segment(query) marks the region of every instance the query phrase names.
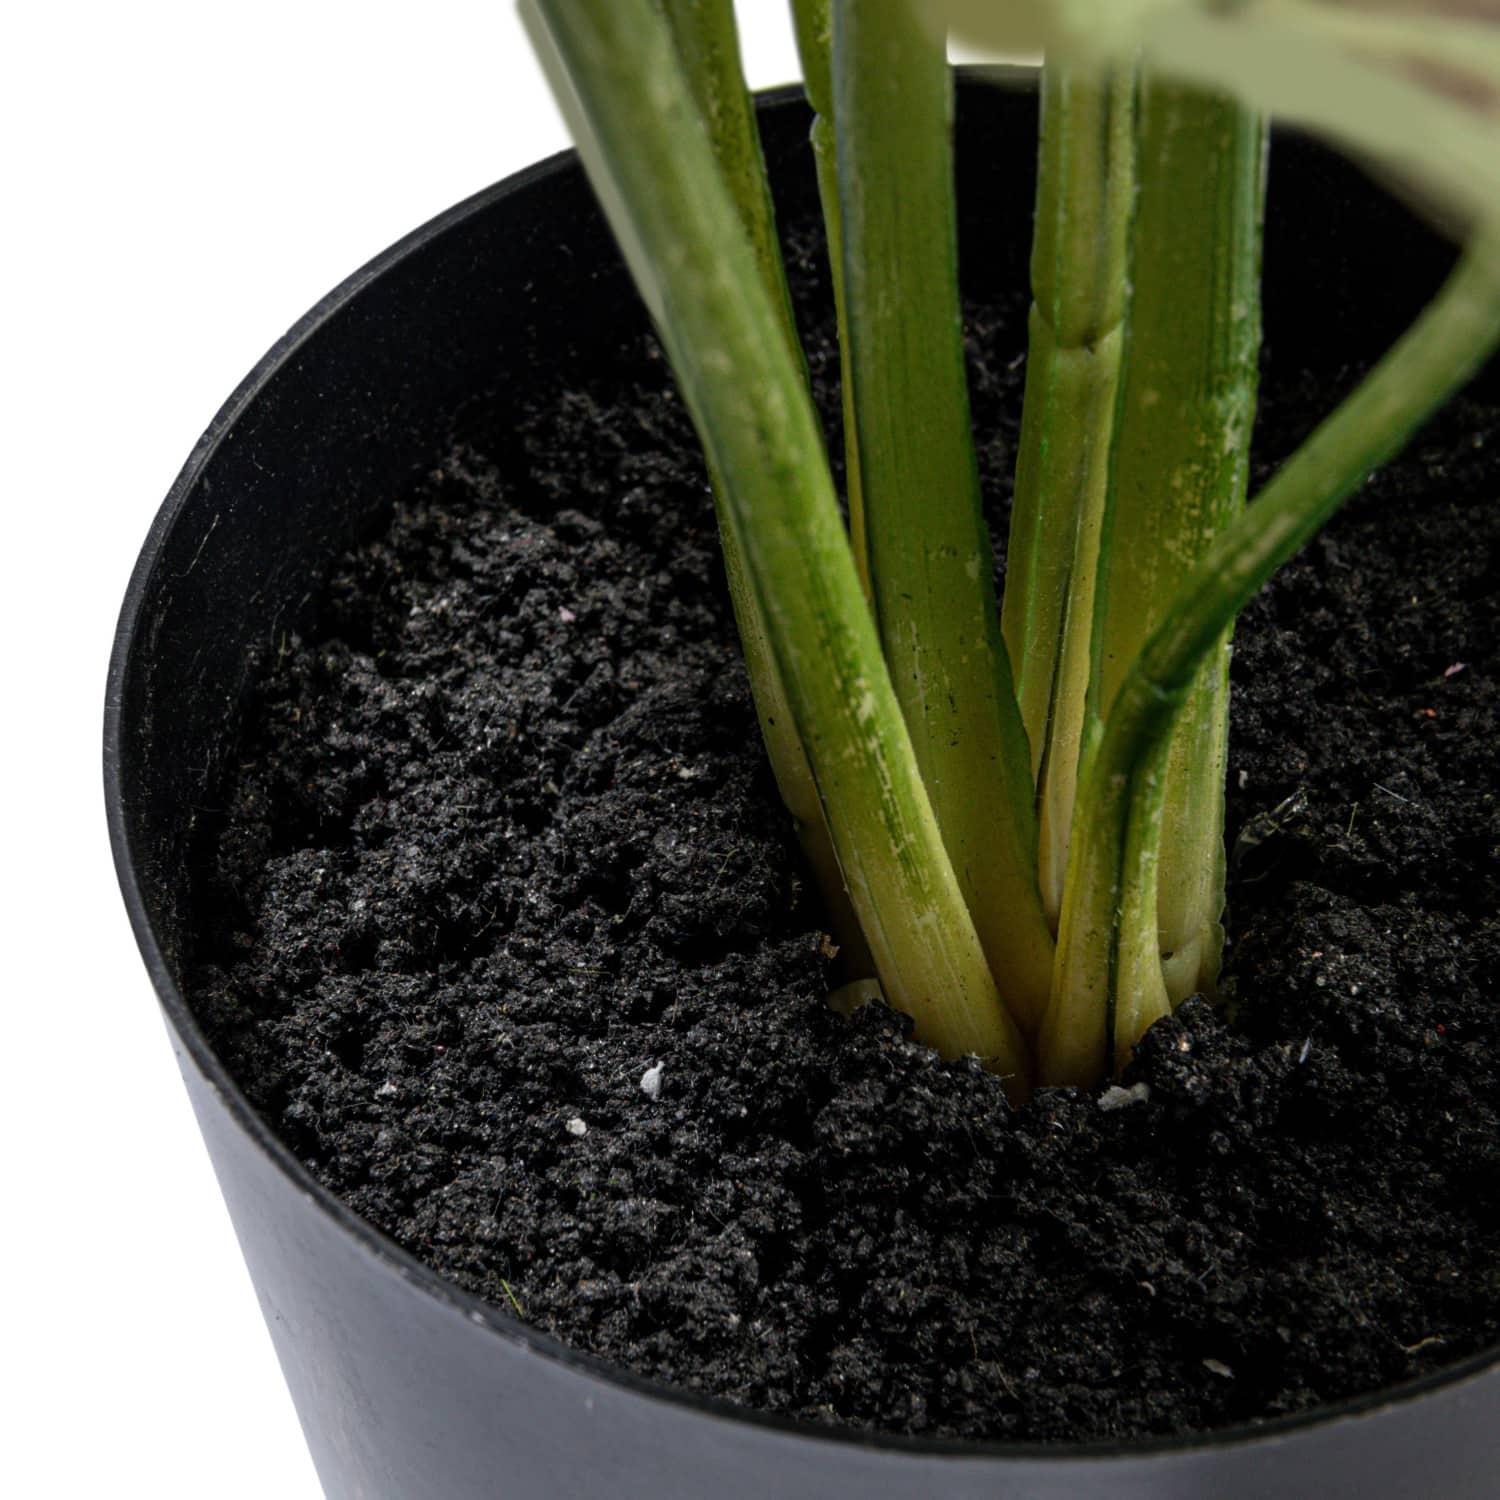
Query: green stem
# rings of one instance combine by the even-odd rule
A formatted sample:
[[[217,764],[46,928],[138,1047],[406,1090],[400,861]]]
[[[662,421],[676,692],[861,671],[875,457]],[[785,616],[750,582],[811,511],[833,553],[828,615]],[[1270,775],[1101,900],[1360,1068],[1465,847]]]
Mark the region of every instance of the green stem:
[[[1054,924],[1061,906],[1080,756],[1091,729],[1089,695],[1095,588],[1106,499],[1129,294],[1129,231],[1135,195],[1133,122],[1135,79],[1129,68],[1102,75],[1053,63],[1044,70],[1040,170],[1032,267],[1033,299],[1021,445],[1011,526],[1003,614],[1004,636],[1015,672],[1037,790],[1040,886],[1045,909]]]
[[[963,354],[952,155],[952,80],[943,45],[919,19],[912,0],[833,0],[833,78],[849,344],[872,591],[884,654],[944,840],[1000,990],[1022,1026],[1034,1031],[1045,1009],[1054,948],[1036,884],[1034,811],[1028,756],[997,616],[990,537],[982,513]]]
[[[752,100],[744,79],[733,0],[655,0],[656,7],[665,19],[720,168],[752,244],[758,271],[783,317],[788,340],[800,358],[801,348],[794,322],[772,199]]]
[[[752,245],[759,276],[779,314],[788,345],[797,361],[802,357],[781,255],[773,205],[751,98],[743,78],[733,0],[654,0],[669,30],[720,170]],[[798,735],[758,602],[748,581],[737,537],[725,520],[725,485],[711,468],[710,481],[719,518],[726,577],[762,735],[781,799],[787,808],[837,942],[844,973],[855,980],[873,973],[873,960],[848,896],[806,753]]]
[[[764,615],[749,578],[741,544],[730,521],[727,485],[711,466],[710,479],[719,527],[726,579],[762,737],[781,801],[787,810],[838,947],[840,968],[849,980],[860,980],[874,973],[876,964],[845,882],[813,771],[801,738],[771,643]]]
[[[1014,1098],[1025,1094],[1027,1062],[1022,1040],[997,993],[937,828],[856,573],[831,482],[816,413],[714,155],[671,40],[651,0],[524,0],[524,10],[545,63],[558,78],[560,104],[574,119],[581,152],[661,335],[714,471],[724,480],[726,519],[738,542],[827,816],[836,851],[888,1000],[914,1017],[919,1037],[948,1055],[974,1053],[1005,1077]]]
[[[1039,1061],[1042,1080],[1050,1084],[1092,1085],[1109,1063],[1127,1055],[1132,1040],[1123,1021],[1137,1010],[1138,998],[1122,992],[1120,904],[1131,902],[1133,831],[1150,822],[1161,747],[1202,665],[1234,618],[1273,572],[1302,547],[1376,468],[1395,454],[1422,423],[1474,375],[1500,342],[1500,260],[1491,241],[1472,246],[1437,297],[1340,407],[1322,423],[1250,506],[1223,531],[1193,569],[1123,679],[1101,740],[1087,765],[1072,875],[1063,912],[1052,1006],[1043,1027]]]
[[[844,438],[846,493],[850,535],[855,561],[867,598],[871,593],[863,496],[854,399],[843,263],[843,232],[839,196],[831,53],[832,43],[831,0],[791,0],[806,93],[815,115],[810,135],[826,235],[834,299],[841,368],[841,401]]]
[[[1244,507],[1258,370],[1264,127],[1259,117],[1234,101],[1147,76],[1141,89],[1137,132],[1140,184],[1134,231],[1132,297],[1096,615],[1096,708],[1106,714],[1123,676],[1190,569],[1216,536]],[[1213,994],[1222,942],[1223,874],[1223,791],[1228,709],[1228,631],[1196,677],[1165,754],[1158,898],[1159,944],[1167,994],[1174,1005],[1196,991]]]

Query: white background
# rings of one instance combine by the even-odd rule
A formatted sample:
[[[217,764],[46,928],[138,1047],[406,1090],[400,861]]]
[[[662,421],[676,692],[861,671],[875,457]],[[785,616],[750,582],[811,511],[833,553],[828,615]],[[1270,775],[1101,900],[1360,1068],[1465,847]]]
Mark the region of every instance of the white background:
[[[107,659],[119,601],[156,507],[217,407],[282,331],[355,268],[443,208],[567,143],[509,0],[302,0],[241,5],[51,0],[13,12],[0,45],[0,126],[4,157],[0,426],[4,444],[3,792],[5,981],[0,1053],[0,1263],[5,1299],[0,1344],[0,1494],[90,1500],[137,1492],[161,1500],[315,1500],[320,1494],[116,891],[100,795],[100,734]],[[794,79],[798,70],[785,0],[740,0],[747,73],[757,88]]]
[[[14,1497],[313,1500],[320,1494],[115,889],[100,795],[99,746],[107,656],[119,600],[155,509],[214,410],[277,336],[347,273],[444,207],[566,143],[509,1],[260,0],[256,5],[50,2],[11,9],[0,51],[4,171],[3,297],[4,609],[4,1025],[0,1035],[0,1252],[5,1302],[0,1334],[0,1491]],[[783,0],[748,0],[747,69],[757,86],[797,75]]]

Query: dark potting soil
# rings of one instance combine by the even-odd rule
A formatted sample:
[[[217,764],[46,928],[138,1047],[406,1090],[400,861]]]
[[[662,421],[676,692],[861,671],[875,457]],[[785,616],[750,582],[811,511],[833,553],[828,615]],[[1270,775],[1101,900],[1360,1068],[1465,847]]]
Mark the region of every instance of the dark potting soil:
[[[974,1063],[942,1064],[879,1005],[844,1023],[825,1006],[829,946],[766,769],[722,587],[710,506],[686,421],[655,347],[633,339],[595,384],[476,399],[428,476],[400,497],[388,535],[341,561],[312,631],[265,659],[224,821],[200,868],[194,1004],[236,1077],[294,1150],[352,1207],[452,1280],[543,1330],[650,1377],[797,1417],[933,1435],[1051,1440],[1202,1430],[1304,1409],[1409,1379],[1500,1341],[1500,921],[1500,623],[1497,413],[1461,399],[1254,603],[1237,636],[1230,787],[1229,1013],[1193,1001],[1148,1036],[1130,1075],[1150,1096],[1114,1110],[1082,1092],[1045,1091],[1018,1114]],[[973,378],[987,484],[1002,532],[1019,411],[1024,308],[1018,302],[974,311]],[[1327,382],[1279,369],[1270,349],[1257,439],[1262,474],[1333,398]],[[812,362],[828,410],[834,358],[823,341]]]

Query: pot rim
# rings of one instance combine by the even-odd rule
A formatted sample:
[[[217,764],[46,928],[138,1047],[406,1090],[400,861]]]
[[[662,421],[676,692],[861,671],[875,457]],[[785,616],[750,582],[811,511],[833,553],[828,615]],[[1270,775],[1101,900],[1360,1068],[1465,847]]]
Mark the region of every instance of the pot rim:
[[[467,197],[410,232],[352,273],[295,322],[267,351],[225,401],[195,445],[153,520],[127,586],[111,650],[104,717],[103,764],[107,821],[115,869],[136,941],[168,1023],[240,1129],[314,1205],[362,1248],[409,1284],[507,1342],[649,1400],[662,1401],[712,1419],[743,1423],[810,1442],[970,1460],[1079,1461],[1179,1455],[1282,1439],[1436,1394],[1500,1367],[1500,1344],[1438,1371],[1342,1401],[1258,1422],[1178,1435],[1058,1443],[979,1441],[904,1435],[850,1427],[819,1426],[647,1378],[529,1327],[524,1321],[456,1286],[351,1209],[311,1173],[255,1110],[205,1037],[169,965],[150,918],[126,811],[124,776],[124,698],[143,610],[170,536],[204,469],[245,411],[305,344],[370,284],[476,214],[577,167],[576,151],[556,153]],[[963,66],[961,74],[1028,91],[1036,88],[1040,69],[1016,65]],[[802,86],[793,84],[756,93],[759,107],[782,107],[803,101]]]

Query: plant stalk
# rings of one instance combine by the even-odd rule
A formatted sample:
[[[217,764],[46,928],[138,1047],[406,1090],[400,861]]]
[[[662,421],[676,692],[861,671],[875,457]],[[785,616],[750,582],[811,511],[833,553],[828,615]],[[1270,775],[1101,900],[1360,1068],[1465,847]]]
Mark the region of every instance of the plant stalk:
[[[725,183],[752,244],[757,270],[782,323],[784,335],[795,360],[802,361],[753,104],[743,77],[733,0],[654,0],[670,34]],[[723,522],[726,503],[724,481],[710,465],[709,477],[719,521],[727,587],[735,615],[760,728],[781,800],[787,809],[838,946],[841,966],[848,979],[862,979],[874,972],[874,962],[848,895],[806,753],[798,734],[760,606],[745,574],[745,565],[736,534]]]
[[[1126,67],[1104,73],[1049,62],[1043,73],[1040,169],[1032,266],[1033,299],[1021,443],[1001,621],[1015,674],[1037,792],[1040,887],[1045,910],[1054,926],[1061,908],[1080,758],[1091,727],[1089,690],[1095,595],[1129,298],[1129,232],[1135,196],[1134,71]]]
[[[1468,381],[1500,344],[1500,256],[1491,237],[1472,244],[1437,297],[1343,403],[1322,423],[1192,569],[1165,615],[1125,674],[1101,738],[1086,767],[1074,868],[1064,906],[1052,1003],[1042,1030],[1039,1067],[1043,1083],[1088,1086],[1129,1055],[1134,1003],[1120,988],[1130,956],[1122,950],[1120,907],[1135,900],[1132,855],[1151,835],[1147,826],[1160,809],[1154,773],[1172,725],[1202,666],[1234,618],[1277,568],[1294,556],[1374,470],[1399,451],[1415,430]]]
[[[1262,119],[1231,99],[1161,80],[1146,72],[1137,109],[1139,192],[1134,224],[1132,294],[1095,621],[1095,710],[1105,717],[1127,669],[1196,560],[1244,506],[1258,372],[1265,137]],[[1220,922],[1224,901],[1223,790],[1227,741],[1229,635],[1228,631],[1198,673],[1165,753],[1157,906],[1161,962],[1167,997],[1174,1006],[1194,992],[1214,994],[1222,942]]]
[[[912,0],[833,0],[833,79],[847,324],[871,585],[882,647],[945,844],[1002,995],[1023,1029],[1034,1032],[1045,1010],[1054,950],[1036,881],[1034,808],[1028,754],[997,614],[990,537],[982,512],[963,351],[952,153],[952,77],[943,45],[920,19]]]
[[[832,27],[831,0],[791,0],[806,95],[815,115],[810,134],[826,238],[834,299],[841,374],[841,402],[845,464],[845,488],[850,538],[857,570],[868,598],[871,594],[862,484],[850,357],[850,344],[843,264],[843,233],[839,194],[832,72]]]
[[[770,187],[752,101],[743,72],[733,0],[654,0],[666,23],[720,168],[752,244],[759,274],[780,309],[790,344],[800,358],[801,348],[794,323]]]
[[[998,995],[937,828],[857,575],[831,481],[817,417],[703,125],[670,36],[651,0],[523,0],[542,60],[557,77],[559,98],[642,293],[655,318],[712,467],[724,480],[725,518],[739,545],[825,810],[836,852],[888,1001],[914,1017],[918,1036],[948,1056],[975,1053],[1003,1077],[1013,1099],[1027,1091],[1028,1059],[1019,1033]]]

